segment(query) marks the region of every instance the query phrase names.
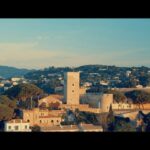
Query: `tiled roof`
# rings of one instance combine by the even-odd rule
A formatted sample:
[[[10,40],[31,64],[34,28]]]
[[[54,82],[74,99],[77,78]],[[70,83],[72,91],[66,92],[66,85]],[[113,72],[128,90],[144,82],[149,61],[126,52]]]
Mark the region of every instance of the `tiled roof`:
[[[13,119],[9,121],[6,122],[9,123],[29,123],[21,119]]]
[[[47,116],[39,116],[39,118],[61,118],[55,115],[50,114]]]

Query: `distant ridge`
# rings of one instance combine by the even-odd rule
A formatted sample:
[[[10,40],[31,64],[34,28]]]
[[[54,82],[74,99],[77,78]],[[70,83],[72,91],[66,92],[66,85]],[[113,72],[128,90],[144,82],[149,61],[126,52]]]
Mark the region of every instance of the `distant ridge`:
[[[32,70],[26,69],[19,69],[14,67],[6,66],[0,66],[0,76],[4,78],[10,78],[16,76],[23,76],[30,71]]]

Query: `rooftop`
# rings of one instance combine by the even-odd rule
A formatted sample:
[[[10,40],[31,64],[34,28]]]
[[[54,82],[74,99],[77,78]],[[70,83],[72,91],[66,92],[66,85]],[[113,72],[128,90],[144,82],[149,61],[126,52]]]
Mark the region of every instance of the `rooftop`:
[[[90,124],[82,124],[81,126],[73,125],[56,126],[47,127],[43,127],[40,129],[44,132],[86,132],[84,131],[89,132],[94,132],[94,131],[98,132],[102,132],[103,130],[101,126],[97,126]]]
[[[21,119],[13,119],[9,121],[6,122],[9,123],[29,123]]]
[[[59,116],[54,115],[50,114],[46,116],[39,116],[39,118],[59,118]]]

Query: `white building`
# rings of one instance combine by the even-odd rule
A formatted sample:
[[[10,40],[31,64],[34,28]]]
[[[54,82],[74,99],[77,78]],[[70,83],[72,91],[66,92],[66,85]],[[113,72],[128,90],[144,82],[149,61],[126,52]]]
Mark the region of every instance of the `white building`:
[[[101,80],[100,83],[102,85],[106,85],[106,87],[109,83],[110,82]]]
[[[5,124],[4,131],[7,132],[31,132],[30,125],[30,123],[28,122],[26,122],[21,119],[15,119],[5,122]]]
[[[2,83],[0,83],[0,87],[4,87],[4,84]]]
[[[17,78],[13,77],[15,78],[11,78],[11,81],[16,82],[22,80],[24,78]]]
[[[14,85],[12,86],[15,86],[19,84],[16,82],[11,83]]]
[[[92,86],[92,83],[88,82],[86,82],[82,85],[85,87],[89,87]]]
[[[143,86],[141,85],[136,85],[136,88],[143,88]]]
[[[126,70],[126,77],[129,77],[131,73],[132,72],[128,70],[127,72]]]

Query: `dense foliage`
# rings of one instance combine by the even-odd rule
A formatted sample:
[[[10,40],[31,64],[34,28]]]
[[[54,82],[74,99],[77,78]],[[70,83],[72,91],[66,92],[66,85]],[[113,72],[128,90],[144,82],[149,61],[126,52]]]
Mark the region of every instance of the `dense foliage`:
[[[114,101],[118,103],[121,102],[126,102],[127,99],[124,93],[119,91],[112,90],[108,90],[104,92],[106,93],[113,94]]]
[[[86,112],[79,111],[77,108],[74,113],[75,115],[76,123],[78,124],[82,122],[84,123],[91,124],[99,124],[99,120],[98,122],[96,115],[94,113]]]
[[[36,125],[31,128],[32,132],[41,132],[41,127],[37,125]]]
[[[123,132],[136,131],[136,130],[135,126],[133,126],[129,118],[119,117],[120,116],[115,116],[113,112],[112,108],[111,106],[107,117],[107,131],[112,132]]]
[[[15,98],[19,100],[26,100],[26,99],[31,97],[34,96],[38,95],[43,94],[43,90],[42,90],[36,86],[32,84],[21,84],[17,85],[11,88],[4,93],[9,96],[11,98]]]
[[[136,90],[128,92],[125,93],[126,97],[131,98],[134,104],[141,104],[146,103],[150,103],[150,93],[143,91],[139,90]]]
[[[0,97],[0,120],[9,120],[13,118],[14,114],[14,110],[16,107],[16,100],[12,100],[7,97],[8,96],[2,95]]]

